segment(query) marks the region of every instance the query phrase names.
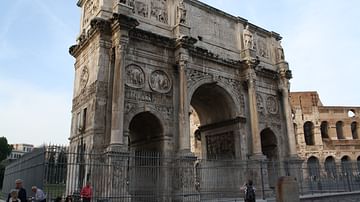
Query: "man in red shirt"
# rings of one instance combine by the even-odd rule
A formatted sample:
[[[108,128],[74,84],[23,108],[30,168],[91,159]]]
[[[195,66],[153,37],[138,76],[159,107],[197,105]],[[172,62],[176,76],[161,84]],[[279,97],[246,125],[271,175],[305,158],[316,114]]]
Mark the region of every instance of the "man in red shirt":
[[[80,195],[83,200],[83,202],[89,202],[91,201],[92,193],[91,183],[89,181],[88,183],[87,181],[86,186],[84,186],[81,190]]]

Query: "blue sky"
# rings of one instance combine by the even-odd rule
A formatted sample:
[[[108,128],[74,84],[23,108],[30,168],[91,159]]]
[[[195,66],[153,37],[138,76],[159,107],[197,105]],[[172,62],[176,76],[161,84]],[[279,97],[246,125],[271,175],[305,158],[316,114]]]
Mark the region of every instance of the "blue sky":
[[[74,71],[74,59],[68,53],[69,46],[73,44],[79,32],[80,16],[80,10],[76,5],[76,1],[66,0],[51,1],[47,0],[8,0],[2,2],[2,10],[0,16],[0,136],[6,136],[10,143],[31,143],[37,145],[44,143],[50,143],[66,144],[70,129],[72,91]],[[335,0],[279,0],[275,1],[261,0],[204,0],[203,2],[236,16],[240,16],[268,30],[280,33],[283,37],[283,44],[286,58],[293,72],[292,91],[315,90],[319,92],[322,102],[326,105],[343,105],[360,106],[359,84],[360,66],[360,28],[358,20],[360,16],[360,1],[356,0],[339,1]]]

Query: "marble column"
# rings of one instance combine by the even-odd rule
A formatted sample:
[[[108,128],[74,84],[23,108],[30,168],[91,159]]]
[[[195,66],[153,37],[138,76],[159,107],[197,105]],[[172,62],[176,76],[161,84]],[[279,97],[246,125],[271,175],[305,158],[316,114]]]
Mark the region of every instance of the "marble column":
[[[292,113],[289,98],[289,81],[290,77],[288,76],[288,72],[287,68],[281,67],[280,68],[280,82],[279,89],[281,93],[282,97],[282,102],[283,106],[282,107],[283,109],[286,122],[286,130],[289,142],[289,153],[290,157],[297,157],[297,153],[295,136],[292,118]]]
[[[128,38],[122,36],[119,44],[115,48],[115,62],[114,73],[113,86],[112,109],[111,128],[111,132],[110,145],[123,145],[124,141],[123,132],[123,128],[124,118],[123,114],[124,110],[124,95],[125,89],[124,85],[125,63],[125,52],[128,42]]]
[[[247,79],[248,89],[249,105],[250,123],[251,127],[252,147],[252,151],[251,156],[263,156],[261,146],[261,138],[259,128],[259,124],[257,107],[256,92],[256,74],[254,68],[257,64],[250,61],[248,61],[247,64],[248,67],[247,72]]]
[[[191,152],[190,147],[190,136],[189,131],[190,133],[189,122],[189,112],[188,99],[187,84],[187,80],[185,71],[186,71],[187,60],[183,59],[180,59],[178,66],[179,76],[179,151],[182,153],[189,153]]]

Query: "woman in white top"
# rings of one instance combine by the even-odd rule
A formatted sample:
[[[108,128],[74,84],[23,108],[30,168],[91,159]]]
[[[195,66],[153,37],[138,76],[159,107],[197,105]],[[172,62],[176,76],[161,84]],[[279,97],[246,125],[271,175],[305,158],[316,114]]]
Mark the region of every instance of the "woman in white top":
[[[18,197],[18,190],[14,189],[13,188],[10,192],[10,197],[8,201],[9,202],[21,202],[21,201]]]

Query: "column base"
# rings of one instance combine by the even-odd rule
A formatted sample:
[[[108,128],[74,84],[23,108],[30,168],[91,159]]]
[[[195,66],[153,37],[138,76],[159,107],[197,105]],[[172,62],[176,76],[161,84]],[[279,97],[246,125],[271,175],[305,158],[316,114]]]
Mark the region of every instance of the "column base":
[[[249,158],[249,160],[252,160],[263,161],[267,159],[267,157],[261,153],[262,154],[252,154]]]
[[[106,148],[105,152],[108,153],[127,153],[129,152],[127,146],[126,146],[123,144],[111,144]]]
[[[183,149],[185,150],[180,150],[178,151],[178,155],[179,157],[192,158],[197,158],[191,151],[190,149]]]

